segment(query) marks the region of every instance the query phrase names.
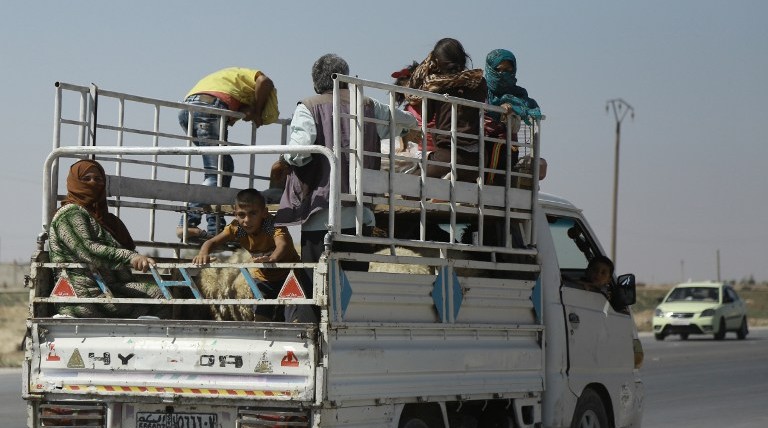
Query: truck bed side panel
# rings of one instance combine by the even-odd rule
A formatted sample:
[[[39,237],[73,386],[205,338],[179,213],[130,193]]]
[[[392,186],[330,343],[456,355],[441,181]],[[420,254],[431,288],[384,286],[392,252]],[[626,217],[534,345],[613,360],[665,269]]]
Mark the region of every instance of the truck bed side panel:
[[[500,396],[543,391],[544,358],[541,342],[543,326],[537,325],[531,297],[534,281],[506,279],[500,280],[466,277],[457,277],[464,293],[455,323],[441,323],[432,296],[434,275],[347,272],[350,297],[339,322],[332,322],[328,335],[327,399],[341,401],[375,399],[392,399],[431,396]]]
[[[436,326],[432,328],[376,327],[349,327],[332,331],[329,340],[328,399],[340,401],[374,399],[389,399],[435,396],[480,396],[543,392],[543,354],[535,332],[500,329],[477,329],[441,328]]]

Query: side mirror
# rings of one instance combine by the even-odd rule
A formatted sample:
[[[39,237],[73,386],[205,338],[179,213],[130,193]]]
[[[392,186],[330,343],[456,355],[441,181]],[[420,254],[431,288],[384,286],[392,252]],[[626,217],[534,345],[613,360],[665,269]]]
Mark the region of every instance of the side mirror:
[[[625,274],[619,276],[612,293],[613,306],[618,308],[630,306],[636,302],[636,286],[634,274]]]

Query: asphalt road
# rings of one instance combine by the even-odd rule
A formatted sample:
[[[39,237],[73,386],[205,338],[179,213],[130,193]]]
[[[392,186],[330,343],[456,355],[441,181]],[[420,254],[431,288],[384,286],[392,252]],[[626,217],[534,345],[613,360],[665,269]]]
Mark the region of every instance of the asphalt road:
[[[723,428],[768,428],[768,333],[768,329],[753,329],[745,341],[736,340],[735,334],[728,334],[724,341],[716,341],[707,336],[692,336],[686,341],[682,341],[675,335],[662,342],[655,341],[652,336],[645,334],[641,336],[645,353],[645,359],[642,372],[646,390],[643,428]],[[25,403],[20,397],[20,369],[0,369],[0,427],[5,428],[25,428]]]
[[[4,428],[22,428],[26,427],[26,403],[21,397],[21,373],[20,369],[3,369],[0,369],[0,425]]]
[[[761,428],[768,427],[768,333],[768,328],[752,329],[746,340],[737,340],[734,333],[728,333],[724,341],[715,341],[709,336],[692,336],[686,341],[679,340],[679,336],[667,337],[664,341],[658,342],[650,335],[641,335],[646,358],[641,372],[646,388],[643,428],[663,428],[667,427],[684,428]]]

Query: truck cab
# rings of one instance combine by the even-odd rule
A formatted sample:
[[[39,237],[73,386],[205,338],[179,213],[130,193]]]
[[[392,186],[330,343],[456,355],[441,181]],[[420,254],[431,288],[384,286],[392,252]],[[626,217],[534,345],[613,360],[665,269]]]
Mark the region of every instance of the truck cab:
[[[639,426],[642,407],[643,387],[637,371],[642,363],[643,354],[629,306],[634,300],[634,276],[622,274],[613,282],[611,296],[570,286],[583,277],[589,259],[596,254],[605,254],[581,211],[567,200],[550,195],[540,195],[540,202],[544,210],[550,233],[539,240],[539,251],[553,251],[549,257],[557,266],[552,266],[553,274],[559,276],[560,287],[550,287],[552,307],[546,313],[552,316],[547,321],[549,337],[557,346],[550,346],[547,357],[548,367],[557,369],[560,374],[548,372],[548,391],[562,391],[564,399],[575,403],[573,419],[582,421],[597,420],[604,426],[603,421],[619,426]],[[545,408],[545,413],[556,414],[557,408]],[[596,405],[598,398],[603,408]],[[555,404],[547,399],[546,404]],[[595,379],[598,372],[600,380]]]

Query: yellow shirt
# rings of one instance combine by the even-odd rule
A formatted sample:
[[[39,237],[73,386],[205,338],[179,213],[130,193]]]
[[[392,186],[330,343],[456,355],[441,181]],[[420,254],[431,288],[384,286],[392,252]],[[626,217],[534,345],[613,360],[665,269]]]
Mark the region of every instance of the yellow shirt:
[[[250,105],[254,99],[255,87],[255,81],[258,76],[262,74],[261,70],[236,67],[230,67],[212,73],[202,78],[188,93],[185,98],[195,94],[204,93],[220,93],[229,95],[238,102],[244,105]],[[276,122],[279,116],[277,97],[277,92],[275,88],[271,92],[262,112],[263,123],[268,124]]]
[[[265,219],[259,232],[255,234],[248,234],[244,229],[240,227],[238,221],[234,220],[223,229],[230,241],[237,241],[243,249],[247,250],[253,255],[260,255],[274,251],[276,247],[275,238],[282,237],[286,237],[289,242],[293,242],[290,233],[286,227],[274,227],[273,216],[271,215]],[[250,270],[252,276],[258,281],[266,281],[279,286],[284,281],[290,271],[286,269],[276,269],[272,268],[266,269],[254,268]],[[289,249],[288,257],[279,262],[297,262],[301,259],[292,244]]]

